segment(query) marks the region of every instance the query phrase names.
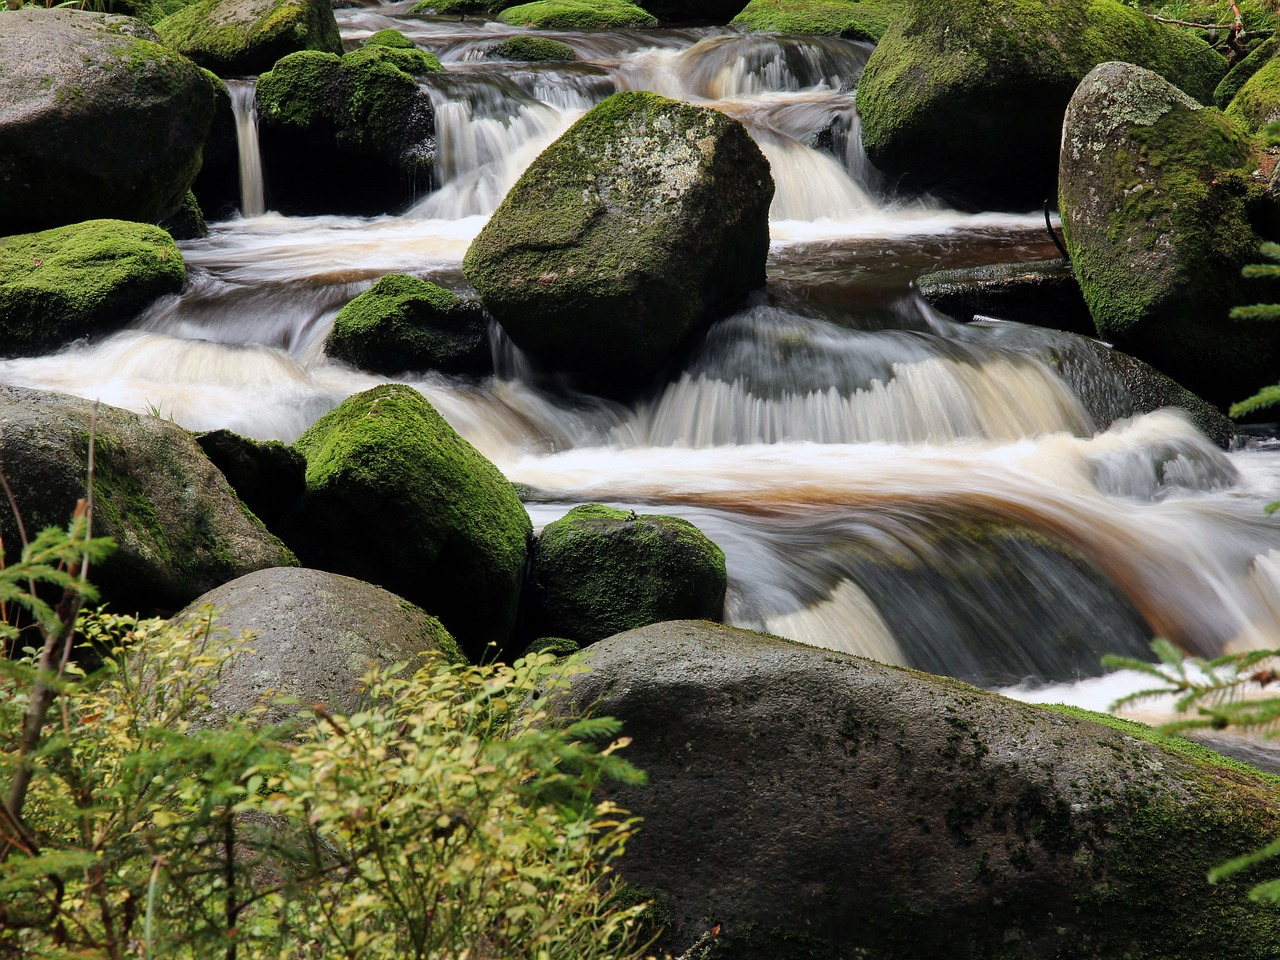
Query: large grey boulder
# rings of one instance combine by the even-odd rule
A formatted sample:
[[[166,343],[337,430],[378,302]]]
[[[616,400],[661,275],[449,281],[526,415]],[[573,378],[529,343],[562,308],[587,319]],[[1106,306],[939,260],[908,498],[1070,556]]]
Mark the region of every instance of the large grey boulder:
[[[164,43],[221,76],[257,74],[267,71],[279,58],[301,50],[315,50],[337,54],[342,52],[342,44],[330,0],[198,0],[155,24],[156,32]]]
[[[291,553],[246,509],[188,432],[171,422],[64,395],[0,386],[0,464],[29,534],[48,526],[65,526],[79,498],[85,497],[90,436],[94,452],[94,534],[113,537],[118,549],[90,575],[114,609],[150,612],[174,610],[217,585],[257,569],[296,563]],[[9,561],[19,554],[22,544],[10,512],[0,510],[0,529]]]
[[[514,186],[468,250],[462,268],[486,306],[516,344],[549,369],[574,376],[590,390],[622,395],[648,383],[695,331],[748,290],[763,283],[773,185],[766,160],[741,124],[714,110],[676,102],[651,93],[629,92],[614,95],[591,110],[537,159]]]
[[[440,618],[473,660],[505,647],[515,626],[532,524],[510,482],[443,419],[420,393],[403,384],[388,384],[352,396],[314,424],[295,444],[306,459],[306,490],[296,508],[279,522],[280,533],[305,564],[382,585]]]
[[[214,89],[206,76],[192,61],[160,45],[153,30],[139,20],[76,10],[27,7],[0,17],[0,192],[0,235],[33,231],[102,217],[156,223],[177,213],[200,167],[201,152],[214,110]]]
[[[609,787],[610,797],[644,819],[618,867],[622,879],[669,907],[671,922],[661,945],[679,954],[715,923],[721,927],[715,954],[742,960],[871,957],[883,960],[934,958],[1261,958],[1274,956],[1280,908],[1248,901],[1253,878],[1208,885],[1207,869],[1272,839],[1280,821],[1275,784],[1181,741],[1161,745],[1149,729],[1117,722],[1108,726],[1005,699],[966,684],[713,624],[685,621],[654,625],[608,638],[586,651],[588,672],[573,679],[570,702],[619,719],[632,741],[624,756],[649,774],[647,786]]]
[[[1222,407],[1273,381],[1280,354],[1280,327],[1273,324],[1231,321],[1227,315],[1232,306],[1265,299],[1275,291],[1240,277],[1241,266],[1256,259],[1260,238],[1252,228],[1261,205],[1269,203],[1251,176],[1254,166],[1248,134],[1214,108],[1204,108],[1156,74],[1126,63],[1104,63],[1090,72],[1071,99],[1063,126],[1059,202],[1067,248],[1100,337],[1143,360]]]
[[[370,668],[402,663],[418,664],[421,653],[437,651],[454,660],[462,656],[440,622],[401,598],[381,588],[346,577],[312,569],[282,567],[253,572],[207,592],[173,617],[182,622],[208,618],[234,638],[247,631],[253,634],[245,650],[224,666],[212,696],[212,707],[220,717],[229,718],[254,706],[269,690],[307,705],[319,703],[347,715],[362,707],[362,678]],[[276,707],[268,718],[280,718],[286,711]]]
[[[983,208],[1030,209],[1053,195],[1063,112],[1077,84],[1097,63],[1119,60],[1140,64],[1178,82],[1192,96],[1207,103],[1226,68],[1224,59],[1198,38],[1147,18],[1143,13],[1115,0],[908,0],[903,14],[893,21],[870,58],[858,84],[857,99],[865,147],[872,162],[908,189],[939,192],[957,201]]]
[[[961,322],[968,322],[978,315],[1091,335],[1094,331],[1092,320],[1069,262],[1062,259],[989,264],[937,271],[920,276],[916,282],[918,293],[929,305]]]

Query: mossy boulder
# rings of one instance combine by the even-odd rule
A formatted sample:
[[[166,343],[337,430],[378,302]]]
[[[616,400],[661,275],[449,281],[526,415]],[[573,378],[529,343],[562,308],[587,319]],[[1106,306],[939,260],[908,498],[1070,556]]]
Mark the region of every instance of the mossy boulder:
[[[566,637],[582,646],[627,629],[672,619],[721,619],[727,583],[724,553],[689,521],[667,516],[629,513],[599,504],[575,507],[564,517],[546,526],[534,547],[530,571],[529,602],[532,631],[538,636]]]
[[[1251,133],[1258,133],[1271,121],[1280,119],[1280,59],[1272,58],[1260,65],[1233,97],[1226,109],[1225,114]]]
[[[404,49],[413,49],[416,45],[412,39],[400,31],[393,29],[385,29],[374,32],[362,42],[364,46],[383,46]]]
[[[462,268],[486,306],[518,346],[550,369],[570,374],[588,389],[617,395],[641,388],[672,359],[681,345],[712,317],[763,281],[768,245],[768,210],[774,189],[767,162],[741,124],[714,110],[673,101],[652,93],[626,92],[605,99],[545,150],[520,178],[468,250]]]
[[[962,322],[967,322],[979,315],[1091,335],[1094,331],[1092,319],[1069,262],[1062,259],[991,264],[932,272],[917,278],[916,285],[919,294],[930,306]]]
[[[305,459],[296,450],[278,441],[255,441],[223,428],[198,434],[196,438],[202,450],[222,473],[246,506],[270,528],[283,515],[295,505],[305,491]]]
[[[377,586],[321,570],[282,567],[256,571],[207,592],[174,616],[174,621],[201,621],[213,614],[213,623],[234,638],[247,631],[253,633],[246,650],[226,663],[210,695],[215,716],[228,719],[249,710],[269,691],[298,700],[304,707],[319,703],[347,716],[365,707],[362,679],[371,668],[403,663],[416,664],[423,653],[435,650],[456,661],[463,657],[443,624],[409,602]],[[296,708],[271,709],[262,719],[274,722]]]
[[[441,69],[437,58],[420,50],[369,44],[341,56],[307,50],[282,58],[258,80],[259,134],[269,208],[293,215],[332,213],[369,215],[399,211],[432,187],[435,149],[434,113],[428,94],[420,88],[418,76]]]
[[[679,955],[716,923],[716,953],[739,960],[958,957],[1003,958],[1086,957],[1097,960],[1269,959],[1280,934],[1280,906],[1250,902],[1247,893],[1257,874],[1209,885],[1208,869],[1269,842],[1280,828],[1276,781],[1194,746],[1134,724],[1100,724],[1005,699],[959,682],[713,624],[684,621],[650,626],[602,640],[587,651],[589,671],[573,678],[568,712],[585,708],[620,719],[630,740],[626,758],[649,774],[647,785],[608,786],[608,796],[644,819],[617,868],[627,884],[659,893],[672,915],[658,948]]]
[[[1266,290],[1247,286],[1240,276],[1242,265],[1256,258],[1259,241],[1250,220],[1264,200],[1262,186],[1249,179],[1253,167],[1248,134],[1216,109],[1203,107],[1155,74],[1129,64],[1099,65],[1081,84],[1069,106],[1064,126],[1059,202],[1068,251],[1100,337],[1145,361],[1221,407],[1272,381],[1280,354],[1280,327],[1228,320],[1230,306],[1264,298]]]
[[[658,25],[658,19],[646,10],[625,0],[533,0],[533,2],[507,7],[498,14],[498,20],[513,25],[543,29],[623,29]]]
[[[342,45],[331,3],[326,0],[199,0],[157,23],[156,30],[163,42],[221,76],[259,74],[269,70],[278,59],[300,50],[313,50],[337,54],[342,52]]]
[[[752,0],[732,19],[731,24],[755,32],[812,35],[829,35],[874,42],[879,41],[903,6],[902,0]]]
[[[92,579],[116,611],[173,611],[220,584],[257,569],[296,563],[292,555],[247,509],[187,431],[170,422],[73,397],[0,386],[0,462],[29,534],[48,526],[65,526],[77,501],[85,495],[90,436],[94,452],[94,534],[113,537],[118,549],[94,570]],[[10,562],[16,557],[22,543],[8,511],[0,519],[0,530]]]
[[[157,226],[113,220],[96,220],[38,232],[0,238],[0,355],[35,355],[87,334],[122,327],[158,297],[180,291],[186,278],[183,258],[171,235]]]
[[[1098,63],[1117,60],[1138,64],[1177,82],[1190,96],[1207,103],[1225,70],[1225,61],[1202,40],[1158,22],[1115,0],[908,0],[870,57],[858,85],[857,97],[865,147],[872,162],[906,189],[937,192],[960,204],[984,208],[1021,209],[1035,208],[1054,193],[1063,113],[1078,83]]]
[[[99,218],[157,223],[179,211],[200,167],[201,151],[213,116],[214,90],[203,72],[192,61],[160,45],[150,28],[135,19],[67,9],[26,8],[0,16],[0,55],[4,93],[0,100],[0,235],[32,231]]]
[[[576,61],[577,55],[573,48],[566,43],[548,38],[525,35],[517,35],[506,39],[487,48],[485,54],[488,59],[527,62]]]
[[[206,217],[211,220],[223,220],[232,217],[240,210],[241,200],[238,135],[231,90],[223,80],[210,71],[204,71],[215,90],[215,105],[212,123],[205,143],[200,171],[191,187]]]
[[[504,0],[421,0],[407,12],[412,15],[423,16],[435,15],[448,16],[463,16],[474,13],[489,15],[495,15],[506,5]]]
[[[490,655],[489,643],[504,648],[514,629],[532,524],[510,483],[468,443],[462,439],[416,390],[402,384],[389,384],[352,396],[314,424],[294,445],[307,458],[306,491],[298,507],[283,521],[282,535],[306,565],[347,575],[386,587],[440,619],[474,660]]]
[[[1219,83],[1214,92],[1214,104],[1224,109],[1228,106],[1248,80],[1280,52],[1280,36],[1272,35],[1256,45],[1248,54],[1231,68]]]
[[[492,369],[487,319],[479,302],[466,301],[430,282],[409,275],[393,274],[385,276],[340,309],[324,350],[330,356],[369,371],[393,375],[407,371],[436,370],[453,373],[484,374]]]

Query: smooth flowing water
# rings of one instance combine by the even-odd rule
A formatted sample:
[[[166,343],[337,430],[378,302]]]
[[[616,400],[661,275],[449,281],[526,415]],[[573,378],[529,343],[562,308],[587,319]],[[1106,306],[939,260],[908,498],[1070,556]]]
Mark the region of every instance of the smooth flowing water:
[[[853,86],[870,48],[841,40],[744,36],[719,28],[552,35],[576,48],[577,64],[492,63],[485,50],[518,30],[495,23],[404,18],[405,3],[338,12],[349,43],[385,27],[398,27],[446,63],[447,73],[424,81],[436,110],[439,188],[400,216],[287,218],[257,210],[246,194],[244,217],[212,225],[209,238],[182,245],[191,277],[185,293],[157,304],[124,332],[50,355],[0,362],[2,381],[80,394],[201,429],[226,427],[252,437],[290,441],[345,397],[382,379],[325,358],[322,345],[338,308],[385,272],[413,272],[467,294],[459,265],[469,243],[528,162],[594,103],[618,89],[647,89],[719,108],[746,124],[770,160],[776,184],[767,285],[691,350],[681,372],[629,406],[564,393],[538,380],[497,329],[492,335],[497,375],[480,381],[423,373],[404,376],[524,491],[536,526],[591,500],[690,518],[726,550],[731,583],[727,617],[733,623],[989,684],[1066,682],[1051,694],[1100,706],[1098,657],[1105,652],[1142,654],[1153,631],[1202,653],[1280,643],[1280,522],[1264,516],[1263,505],[1280,497],[1280,452],[1258,447],[1222,453],[1174,411],[1135,416],[1111,375],[1065,334],[1001,323],[956,324],[927,310],[911,292],[914,277],[940,267],[1053,255],[1040,215],[971,215],[893,196],[862,155]]]

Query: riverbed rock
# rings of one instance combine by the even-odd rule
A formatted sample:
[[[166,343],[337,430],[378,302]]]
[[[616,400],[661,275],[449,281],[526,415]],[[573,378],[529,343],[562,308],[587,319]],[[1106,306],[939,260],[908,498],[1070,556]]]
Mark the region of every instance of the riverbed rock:
[[[1269,123],[1280,118],[1280,59],[1273,58],[1263,62],[1242,85],[1225,110],[1226,115],[1252,133],[1257,133]]]
[[[919,277],[916,283],[919,294],[930,306],[962,322],[968,322],[978,315],[1087,334],[1094,333],[1093,322],[1070,263],[1063,259],[991,264],[933,272]]]
[[[295,449],[278,441],[259,441],[244,437],[225,428],[197,434],[196,441],[249,509],[270,528],[295,505],[305,491],[306,460]]]
[[[1231,306],[1265,299],[1270,293],[1265,284],[1249,284],[1240,277],[1241,266],[1256,259],[1260,240],[1252,226],[1265,195],[1261,185],[1250,179],[1254,166],[1248,134],[1214,108],[1205,108],[1155,74],[1129,64],[1109,63],[1093,69],[1073,96],[1064,122],[1059,201],[1066,244],[1100,337],[1149,363],[1221,407],[1272,381],[1280,354],[1280,327],[1227,319]]]
[[[319,703],[348,716],[365,706],[361,679],[373,666],[386,668],[397,663],[418,663],[423,652],[438,651],[453,661],[463,657],[443,624],[409,602],[377,586],[324,571],[301,568],[276,567],[247,574],[202,595],[174,616],[175,622],[206,621],[212,612],[214,625],[236,638],[246,631],[253,633],[245,651],[227,661],[211,694],[211,707],[218,718],[229,719],[253,707],[268,691],[299,700],[303,706]],[[281,720],[292,709],[276,707],[262,718],[268,721]]]
[[[1201,40],[1145,17],[1140,11],[1111,0],[909,0],[869,59],[856,91],[865,147],[872,162],[906,189],[936,192],[964,205],[987,209],[1033,209],[1054,194],[1063,113],[1077,84],[1096,64],[1117,59],[1146,67],[1178,83],[1194,98],[1207,103],[1225,70],[1225,60]]]
[[[404,274],[389,274],[378,280],[374,285],[345,305],[338,314],[324,348],[327,355],[368,371],[392,375],[410,371],[437,370],[450,373],[485,374],[493,369],[488,334],[488,321],[479,302],[467,301],[428,281]]]
[[[528,35],[516,35],[508,38],[487,48],[485,52],[486,59],[526,62],[577,61],[577,55],[573,48],[566,43],[548,38]]]
[[[646,10],[626,0],[532,0],[532,2],[506,7],[498,15],[498,19],[509,24],[540,29],[625,29],[658,25],[658,19]]]
[[[187,58],[160,45],[153,30],[139,20],[77,10],[28,7],[0,16],[0,62],[3,66],[4,95],[0,100],[0,235],[34,231],[92,219],[109,218],[155,223],[177,212],[197,173],[214,106],[214,92],[203,72]]]
[[[157,226],[114,220],[95,220],[38,232],[0,238],[0,355],[36,355],[88,334],[122,327],[158,297],[179,292],[186,278],[183,258],[171,235]]]
[[[238,134],[231,93],[226,83],[210,71],[205,72],[215,90],[215,105],[213,118],[205,145],[202,165],[192,187],[203,211],[209,220],[224,220],[233,216],[240,210],[241,198]]]
[[[716,111],[670,100],[652,93],[628,92],[614,95],[595,107],[541,154],[517,182],[468,250],[462,268],[484,303],[516,345],[551,370],[569,374],[589,389],[618,396],[645,386],[699,328],[763,280],[768,246],[768,210],[774,189],[767,162],[741,124]]]
[[[1280,37],[1274,34],[1252,47],[1248,54],[1231,68],[1219,83],[1214,92],[1214,104],[1220,108],[1225,109],[1248,80],[1280,52]]]
[[[330,0],[199,0],[156,24],[156,30],[162,41],[220,76],[256,75],[270,70],[276,60],[303,49],[340,54],[342,45]]]
[[[901,0],[751,0],[731,21],[731,25],[757,32],[809,35],[829,35],[877,43],[904,6]]]
[[[532,630],[536,636],[567,638],[584,646],[623,630],[672,619],[721,619],[727,583],[724,552],[691,523],[677,517],[630,513],[594,503],[574,508],[564,517],[546,526],[533,549],[529,578],[529,605]]]
[[[959,682],[713,624],[685,621],[654,625],[605,639],[586,651],[589,670],[572,680],[571,704],[622,720],[627,759],[648,773],[647,785],[608,786],[608,796],[644,819],[618,866],[621,879],[669,908],[670,921],[660,946],[677,955],[717,924],[716,954],[740,960],[872,956],[886,960],[918,960],[922,957],[1119,958],[1271,957],[1280,927],[1280,906],[1250,903],[1246,894],[1258,876],[1207,884],[1208,868],[1267,843],[1280,826],[1275,780],[1136,724],[1100,723],[1012,701]]]
[[[259,78],[257,89],[260,144],[269,209],[292,215],[332,213],[364,215],[398,212],[431,188],[435,152],[434,113],[428,94],[419,87],[419,76],[441,69],[437,58],[420,50],[375,45],[361,47],[342,56],[306,50],[285,57]]]
[[[244,506],[189,433],[173,423],[73,397],[6,386],[0,387],[0,461],[29,535],[47,526],[65,526],[78,499],[85,496],[90,435],[94,435],[94,533],[114,538],[117,550],[93,570],[91,578],[116,611],[172,611],[220,584],[257,569],[296,563],[294,557]],[[17,555],[21,542],[9,511],[0,511],[0,527],[9,561]]]
[[[306,565],[355,577],[385,587],[439,618],[473,660],[492,654],[487,645],[506,646],[515,624],[532,525],[511,484],[446,422],[418,392],[403,384],[389,384],[352,396],[313,425],[295,444],[307,461],[307,489],[299,505],[282,523],[282,535]]]

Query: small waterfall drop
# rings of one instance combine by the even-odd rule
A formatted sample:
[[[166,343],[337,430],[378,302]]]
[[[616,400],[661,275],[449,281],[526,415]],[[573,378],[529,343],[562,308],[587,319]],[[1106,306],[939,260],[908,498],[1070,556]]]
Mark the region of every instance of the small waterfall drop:
[[[264,184],[258,138],[258,126],[255,80],[226,80],[230,96],[237,138],[241,195],[241,215],[246,218],[259,217],[265,213]]]

